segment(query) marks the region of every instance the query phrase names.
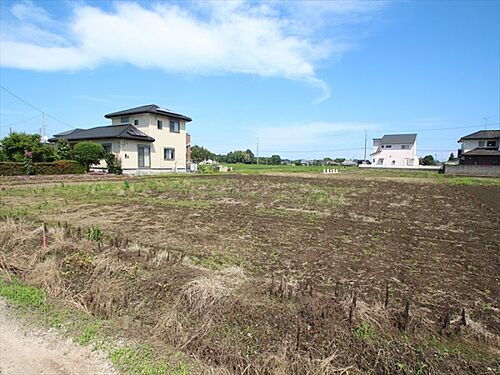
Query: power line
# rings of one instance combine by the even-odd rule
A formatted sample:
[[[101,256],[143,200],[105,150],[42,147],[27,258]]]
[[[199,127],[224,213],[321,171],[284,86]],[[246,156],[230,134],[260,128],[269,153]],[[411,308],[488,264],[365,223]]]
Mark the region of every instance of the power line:
[[[267,150],[260,151],[262,152],[273,153],[271,152],[280,153],[313,153],[328,152],[347,151],[362,150],[365,148],[361,147],[359,148],[338,149],[322,150],[272,150],[274,151]]]
[[[31,117],[24,120],[19,121],[5,125],[3,125],[1,126],[8,127],[13,126],[18,124],[26,122],[32,120],[36,118],[39,118],[39,115],[37,115],[32,117]]]
[[[8,93],[25,104],[38,111],[43,115],[44,115],[72,129],[73,129],[77,128],[51,115],[35,106],[24,99],[15,94],[11,91],[6,88],[2,85],[0,85],[0,89],[1,88]]]

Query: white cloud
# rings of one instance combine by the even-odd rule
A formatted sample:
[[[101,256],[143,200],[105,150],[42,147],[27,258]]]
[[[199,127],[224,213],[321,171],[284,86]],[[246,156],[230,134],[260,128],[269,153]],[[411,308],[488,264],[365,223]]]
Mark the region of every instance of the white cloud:
[[[91,69],[103,63],[124,62],[143,68],[156,68],[175,73],[204,74],[242,73],[304,81],[320,88],[323,92],[322,99],[329,96],[329,88],[316,74],[315,64],[326,57],[342,53],[349,45],[311,35],[311,24],[307,26],[308,33],[300,32],[301,16],[293,18],[297,7],[310,18],[316,7],[321,14],[340,14],[347,19],[356,14],[370,12],[373,7],[369,2],[325,2],[331,5],[307,3],[301,5],[285,3],[210,2],[192,3],[182,3],[182,7],[168,3],[157,3],[149,7],[130,2],[117,2],[110,12],[97,7],[76,5],[71,18],[64,23],[55,21],[45,10],[28,1],[23,1],[12,6],[12,13],[17,21],[2,29],[0,65],[8,67],[44,71]]]
[[[272,151],[304,150],[310,147],[325,147],[329,149],[333,149],[344,148],[345,146],[360,145],[363,141],[363,134],[364,130],[373,130],[379,128],[381,124],[369,123],[329,122],[310,122],[310,123],[281,126],[262,127],[257,129],[256,135],[261,143],[263,150]]]
[[[14,16],[21,21],[32,21],[38,23],[47,23],[52,22],[52,19],[47,11],[43,8],[36,5],[31,1],[21,1],[21,2],[14,4],[11,11]]]

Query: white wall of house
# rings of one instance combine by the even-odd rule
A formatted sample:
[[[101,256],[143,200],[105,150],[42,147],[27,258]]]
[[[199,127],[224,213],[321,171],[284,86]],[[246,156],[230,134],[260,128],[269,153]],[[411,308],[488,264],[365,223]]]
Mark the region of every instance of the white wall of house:
[[[372,153],[376,153],[381,145],[381,139],[373,139],[373,142]]]
[[[461,149],[463,152],[467,152],[476,148],[484,148],[488,147],[488,141],[489,143],[490,141],[490,146],[489,147],[496,147],[498,146],[498,142],[493,139],[482,139],[480,140],[466,140],[462,141],[461,145]],[[495,145],[491,146],[491,142],[495,142]]]
[[[184,120],[174,119],[167,116],[151,114],[141,114],[139,115],[128,116],[128,122],[123,123],[130,123],[146,134],[154,138],[155,142],[144,142],[132,140],[121,140],[119,143],[119,151],[117,155],[122,161],[122,167],[125,173],[153,173],[173,171],[186,171],[186,124]],[[138,150],[139,146],[149,146],[150,150],[150,160],[149,167],[139,168],[139,161]],[[177,121],[179,124],[179,132],[170,132],[170,121]],[[174,159],[165,159],[165,153],[164,149],[174,149]],[[122,124],[122,117],[112,118],[112,124],[117,125]],[[162,121],[162,129],[158,129],[158,121]]]
[[[375,147],[376,140],[374,140],[374,153],[371,154],[373,164],[381,166],[404,167],[413,167],[419,165],[419,159],[418,159],[416,143],[412,144],[380,144],[380,140]]]

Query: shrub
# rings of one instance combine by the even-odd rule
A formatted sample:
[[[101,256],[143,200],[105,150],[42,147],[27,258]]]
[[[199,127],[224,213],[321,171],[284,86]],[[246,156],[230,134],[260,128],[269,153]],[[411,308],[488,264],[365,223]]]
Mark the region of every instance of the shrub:
[[[32,174],[45,175],[77,174],[81,174],[85,172],[84,167],[78,162],[70,160],[60,160],[62,161],[32,163]],[[21,162],[0,162],[0,176],[12,176],[25,175],[27,171],[25,163]]]
[[[33,153],[30,151],[25,150],[23,164],[25,172],[27,175],[31,175],[34,174],[33,161]]]
[[[214,167],[213,165],[207,164],[202,164],[198,166],[198,173],[205,174],[210,174],[218,172]]]
[[[84,165],[87,172],[90,170],[90,166],[94,164],[98,164],[100,160],[105,157],[105,151],[102,145],[97,143],[89,142],[82,142],[75,145],[74,150],[74,159]]]
[[[108,153],[107,155],[106,153],[105,160],[107,165],[107,169],[108,173],[119,175],[123,174],[122,173],[121,160],[118,158],[112,153]]]
[[[56,151],[55,155],[58,160],[72,160],[73,158],[73,152],[69,143],[66,139],[59,139],[57,142],[56,147]]]

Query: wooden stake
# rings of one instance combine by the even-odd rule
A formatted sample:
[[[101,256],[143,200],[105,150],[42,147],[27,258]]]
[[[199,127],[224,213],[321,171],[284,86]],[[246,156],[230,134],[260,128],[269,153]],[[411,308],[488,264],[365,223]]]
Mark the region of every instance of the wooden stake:
[[[387,308],[389,303],[389,285],[387,282],[386,284],[385,297],[384,304],[384,308]]]
[[[47,247],[48,243],[47,232],[47,227],[45,223],[43,223],[43,228],[42,243],[43,247]]]
[[[466,308],[462,308],[461,325],[466,326],[467,326],[466,314],[465,309]]]
[[[450,316],[450,312],[448,311],[447,311],[444,318],[443,327],[445,331],[449,331],[448,330],[450,326],[450,320],[451,320]]]
[[[355,311],[357,300],[357,294],[355,291],[353,294],[353,297],[349,313],[349,322],[352,323],[353,321]]]
[[[406,302],[405,307],[403,314],[403,320],[402,327],[403,331],[406,331],[407,329],[408,328],[410,315],[409,314],[410,306],[410,302],[407,298]]]

